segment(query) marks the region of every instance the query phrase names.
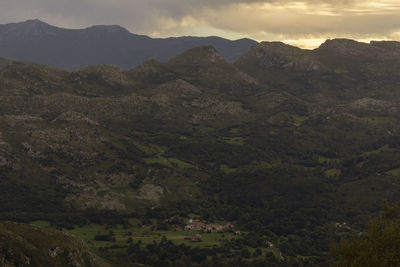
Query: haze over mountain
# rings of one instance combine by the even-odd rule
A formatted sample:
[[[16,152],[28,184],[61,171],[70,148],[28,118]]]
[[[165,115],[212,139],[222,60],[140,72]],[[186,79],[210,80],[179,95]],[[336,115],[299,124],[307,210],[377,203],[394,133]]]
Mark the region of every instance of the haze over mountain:
[[[218,37],[183,37],[160,39],[162,38],[151,38],[147,36],[133,34],[121,27],[116,25],[108,26],[101,25],[89,27],[85,29],[66,29],[55,27],[38,20],[29,20],[24,22],[0,25],[0,57],[11,58],[28,61],[69,69],[78,69],[87,65],[100,64],[113,64],[125,69],[129,69],[138,65],[147,59],[153,58],[160,61],[166,61],[176,55],[196,46],[213,45],[226,60],[233,61],[258,42],[248,39],[243,39],[232,41]]]

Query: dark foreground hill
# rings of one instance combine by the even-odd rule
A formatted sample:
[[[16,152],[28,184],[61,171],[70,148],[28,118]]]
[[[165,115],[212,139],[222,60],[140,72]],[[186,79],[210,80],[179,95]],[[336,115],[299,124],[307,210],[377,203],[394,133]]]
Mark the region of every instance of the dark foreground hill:
[[[66,234],[59,231],[51,230],[45,230],[31,225],[9,222],[0,222],[0,262],[1,266],[54,266],[95,267],[110,266],[92,252],[83,241],[71,235]]]
[[[4,63],[0,73],[0,218],[19,221],[46,220],[56,225],[69,228],[92,223],[123,224],[128,228],[132,217],[141,221],[136,224],[162,234],[182,226],[182,220],[192,216],[211,222],[228,221],[249,234],[234,241],[222,243],[218,248],[191,251],[193,257],[167,259],[176,264],[181,261],[205,265],[226,263],[239,265],[267,259],[265,244],[271,241],[281,251],[267,257],[275,266],[326,265],[330,239],[342,235],[344,231],[359,232],[366,218],[377,211],[384,200],[399,201],[400,149],[400,106],[399,45],[395,42],[375,42],[368,44],[347,40],[329,40],[318,49],[305,50],[279,43],[260,43],[233,63],[226,62],[212,46],[194,48],[163,63],[151,59],[128,71],[108,65],[92,66],[71,72],[46,66],[17,62]],[[154,264],[165,262],[166,240],[156,246],[109,244],[101,252],[131,263]],[[176,248],[169,243],[168,248],[179,254],[185,247]],[[259,247],[262,251],[250,255],[246,249],[253,251]],[[116,236],[117,241],[129,238]]]
[[[113,64],[125,69],[131,68],[139,65],[143,60],[153,58],[160,61],[166,61],[172,57],[191,48],[204,45],[214,45],[224,58],[231,61],[235,60],[251,47],[258,43],[249,39],[243,39],[232,41],[217,37],[182,37],[162,39],[133,34],[119,26],[94,26],[84,29],[73,30],[54,27],[38,20],[29,20],[24,22],[0,25],[0,57],[11,58],[70,69],[76,69],[95,64]]]

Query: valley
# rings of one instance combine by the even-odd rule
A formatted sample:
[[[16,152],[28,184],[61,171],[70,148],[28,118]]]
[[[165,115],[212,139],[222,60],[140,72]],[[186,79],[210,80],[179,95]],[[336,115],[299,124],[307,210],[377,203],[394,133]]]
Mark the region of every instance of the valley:
[[[193,48],[164,62],[148,60],[138,67],[128,70],[108,65],[91,66],[73,71],[19,61],[4,61],[0,68],[0,178],[0,220],[35,224],[45,229],[58,229],[81,238],[100,256],[116,266],[140,264],[174,266],[261,266],[267,262],[271,266],[323,266],[328,265],[330,240],[337,240],[348,232],[337,228],[337,223],[349,225],[352,233],[362,233],[366,221],[377,213],[384,201],[395,202],[399,201],[400,135],[400,105],[399,76],[400,52],[397,43],[387,42],[360,43],[350,40],[336,39],[327,41],[316,50],[306,50],[276,42],[257,44],[233,63],[224,60],[212,46]],[[184,231],[184,222],[195,214],[199,220],[212,224],[232,223],[241,234]],[[191,242],[183,238],[201,234],[202,242]]]

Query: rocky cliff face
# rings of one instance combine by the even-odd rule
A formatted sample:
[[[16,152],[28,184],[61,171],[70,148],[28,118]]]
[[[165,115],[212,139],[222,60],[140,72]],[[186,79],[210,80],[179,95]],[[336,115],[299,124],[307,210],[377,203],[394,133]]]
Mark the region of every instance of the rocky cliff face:
[[[316,71],[321,69],[321,64],[317,61],[309,50],[305,50],[278,42],[263,42],[253,48],[236,62],[237,66],[255,65],[261,68],[272,69],[280,69],[294,71]]]
[[[244,66],[253,65],[263,68],[279,68],[284,70],[297,71],[313,71],[334,72],[341,68],[343,72],[347,67],[349,71],[356,72],[356,68],[371,72],[370,74],[379,69],[380,64],[386,61],[386,71],[389,64],[399,64],[399,54],[400,50],[399,43],[395,42],[372,42],[369,44],[346,39],[334,39],[328,40],[318,48],[313,50],[305,50],[278,42],[263,42],[253,48],[247,53],[237,60],[235,64]]]

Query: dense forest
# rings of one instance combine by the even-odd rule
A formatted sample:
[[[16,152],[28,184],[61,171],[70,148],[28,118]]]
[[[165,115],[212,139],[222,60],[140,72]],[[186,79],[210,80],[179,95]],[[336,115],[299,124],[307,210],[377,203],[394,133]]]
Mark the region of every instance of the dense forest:
[[[213,266],[325,266],[332,262],[329,245],[347,235],[356,235],[366,230],[365,223],[378,212],[384,201],[395,202],[399,201],[400,149],[400,106],[399,75],[400,53],[394,44],[382,42],[366,44],[348,40],[329,40],[316,50],[304,50],[279,43],[261,43],[233,63],[225,62],[212,47],[195,48],[173,58],[164,64],[151,59],[133,70],[125,71],[114,66],[93,66],[72,72],[36,64],[4,60],[0,69],[0,209],[0,219],[34,224],[43,228],[58,229],[82,238],[90,248],[114,265]],[[186,230],[194,219],[200,225],[234,225],[234,229],[208,232],[204,229]]]

